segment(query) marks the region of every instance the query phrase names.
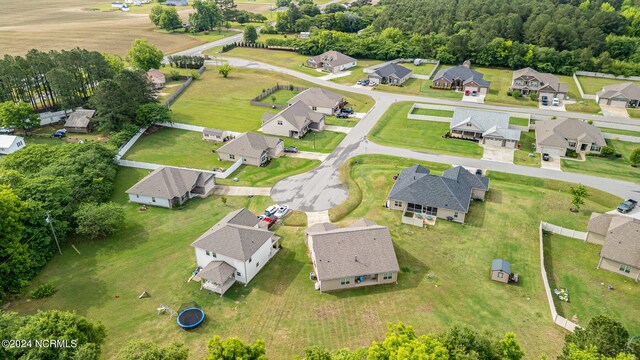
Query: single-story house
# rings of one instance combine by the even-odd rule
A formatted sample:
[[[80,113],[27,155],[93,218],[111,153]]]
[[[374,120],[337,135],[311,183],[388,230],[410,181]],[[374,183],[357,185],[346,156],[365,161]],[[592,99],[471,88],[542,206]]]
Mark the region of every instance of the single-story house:
[[[338,228],[332,224],[319,224],[311,226],[306,232],[307,236],[307,243],[320,291],[325,292],[372,285],[385,284],[397,282],[399,268],[390,233],[388,228],[364,219],[360,219],[348,227],[344,228]]]
[[[618,107],[630,107],[634,108],[640,106],[640,85],[630,82],[623,83],[605,86],[604,85],[603,90],[597,93],[596,98],[597,103],[601,105],[608,105]]]
[[[540,153],[546,153],[557,156],[565,156],[567,150],[573,150],[579,153],[599,153],[607,144],[599,128],[577,119],[566,119],[564,120],[551,120],[537,121],[535,130],[536,142],[536,151]]]
[[[306,105],[312,110],[327,115],[333,115],[341,112],[341,109],[346,103],[343,95],[320,88],[309,88],[299,93],[288,101],[288,107],[299,101],[303,102]]]
[[[463,223],[468,212],[472,199],[479,200],[484,200],[486,193],[489,189],[490,179],[480,174],[473,174],[466,169],[460,166],[445,170],[442,176],[430,175],[430,170],[420,165],[415,165],[400,172],[388,196],[387,206],[391,209],[405,212],[418,213],[434,216],[456,222]]]
[[[605,214],[592,214],[588,227],[587,241],[603,244],[598,265],[598,269],[602,268],[609,271],[618,273],[640,281],[640,220],[628,216]]]
[[[473,109],[469,108],[455,108],[454,113],[450,125],[450,133],[452,137],[460,138],[473,139],[478,141],[482,144],[501,147],[512,148],[516,148],[521,136],[520,130],[510,129],[509,124],[510,118],[509,114],[505,113]]]
[[[209,128],[204,128],[203,131],[203,140],[209,141],[222,142],[228,141],[230,139],[230,135],[228,131],[224,130],[215,129]]]
[[[323,131],[325,124],[325,115],[311,110],[308,106],[301,101],[297,101],[269,119],[262,123],[262,131],[267,134],[271,134],[279,136],[284,136],[294,138],[301,138],[309,131]]]
[[[448,89],[457,89],[466,92],[467,90],[471,92],[474,91],[482,95],[486,95],[488,93],[490,86],[490,82],[483,79],[483,74],[477,71],[470,69],[470,63],[465,60],[465,64],[438,71],[434,77],[432,83],[432,87]]]
[[[492,261],[491,274],[490,279],[496,281],[506,283],[508,283],[511,275],[511,264],[507,261],[503,259],[494,259]]]
[[[88,133],[92,132],[94,127],[92,122],[92,118],[95,114],[95,110],[78,109],[69,115],[64,125],[64,127],[68,132],[73,133]]]
[[[513,72],[512,77],[512,83],[510,90],[515,91],[515,90],[519,91],[526,96],[532,93],[537,94],[539,99],[544,95],[548,98],[555,98],[564,99],[568,92],[568,84],[560,82],[558,77],[552,74],[539,72],[531,68],[527,67]]]
[[[147,75],[152,84],[155,89],[159,89],[163,88],[166,82],[166,78],[165,74],[161,71],[157,69],[152,69],[148,71],[147,70]]]
[[[413,71],[395,63],[390,63],[377,69],[372,73],[368,75],[368,80],[373,83],[377,84],[381,84],[400,85],[407,81],[412,75]]]
[[[0,154],[5,155],[11,154],[17,151],[25,146],[25,142],[23,137],[19,136],[11,135],[0,135]]]
[[[209,195],[215,186],[214,174],[210,172],[174,167],[162,166],[152,172],[126,191],[129,197],[129,201],[142,204],[171,208],[181,204],[194,197],[205,197]]]
[[[171,6],[188,6],[188,0],[167,0],[166,5]]]
[[[219,160],[230,161],[235,162],[242,159],[244,164],[256,166],[263,166],[272,158],[280,157],[284,150],[284,141],[279,138],[261,135],[249,132],[240,136],[233,140],[228,142],[217,150]]]
[[[201,288],[215,292],[222,296],[235,282],[240,282],[246,286],[260,271],[279,249],[278,241],[280,237],[260,226],[262,222],[255,215],[245,208],[231,212],[227,215],[192,243],[195,251],[197,265],[200,269],[195,276],[201,283]]]
[[[319,55],[310,58],[306,61],[306,65],[310,67],[316,68],[320,68],[325,71],[336,73],[357,66],[357,60],[351,57],[336,51],[331,50]],[[300,38],[304,38],[302,36],[302,32]],[[309,34],[307,33],[307,39]]]

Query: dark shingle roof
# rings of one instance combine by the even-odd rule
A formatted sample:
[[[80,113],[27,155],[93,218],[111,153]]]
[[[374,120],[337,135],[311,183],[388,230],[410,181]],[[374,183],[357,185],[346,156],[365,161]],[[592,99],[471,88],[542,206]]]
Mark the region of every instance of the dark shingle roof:
[[[511,273],[511,264],[507,261],[503,259],[495,259],[493,260],[492,261],[492,271],[502,271],[507,273]]]
[[[133,194],[149,196],[170,199],[176,197],[180,197],[194,188],[198,182],[205,182],[211,180],[214,175],[213,173],[174,167],[163,167],[158,168],[152,172],[126,191],[127,194]]]
[[[454,180],[461,181],[465,182],[471,185],[472,188],[486,191],[489,190],[489,185],[490,179],[482,175],[473,174],[461,166],[457,166],[453,168],[448,169],[443,172],[443,176]]]
[[[223,261],[210,261],[203,269],[199,271],[197,275],[201,278],[212,281],[217,284],[223,284],[231,277],[235,275],[236,269],[231,265]]]
[[[271,148],[275,148],[283,140],[279,138],[248,132],[227,143],[218,149],[218,153],[227,153],[246,157],[257,158],[261,156],[261,154]]]
[[[395,74],[398,78],[402,78],[411,73],[412,73],[412,70],[399,65],[395,63],[390,63],[378,69],[373,73],[381,77],[388,77]]]
[[[95,110],[91,110],[79,109],[70,114],[66,121],[64,126],[69,127],[77,127],[82,128],[88,126],[92,118],[95,113]]]
[[[445,69],[438,71],[434,78],[435,79],[444,78],[450,81],[454,81],[455,79],[459,79],[463,81],[463,84],[466,84],[472,81],[476,82],[479,86],[490,86],[490,82],[483,79],[483,74],[462,65]]]

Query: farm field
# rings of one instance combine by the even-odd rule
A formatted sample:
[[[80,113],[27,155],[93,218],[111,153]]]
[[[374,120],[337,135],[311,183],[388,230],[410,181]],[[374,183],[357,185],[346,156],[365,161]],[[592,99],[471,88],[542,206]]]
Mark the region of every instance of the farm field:
[[[594,316],[603,315],[616,319],[622,323],[632,335],[640,332],[640,323],[634,320],[640,319],[640,300],[637,295],[640,290],[640,285],[630,278],[604,270],[600,270],[596,268],[600,259],[599,254],[602,246],[559,235],[552,234],[544,236],[545,263],[549,276],[550,289],[561,288],[566,288],[569,294],[569,302],[560,301],[557,297],[554,299],[558,313],[568,319],[577,314],[579,324],[584,326]],[[608,285],[613,285],[614,291],[608,290]],[[586,228],[578,228],[580,232]]]
[[[54,308],[73,311],[104,323],[109,331],[102,354],[109,359],[131,337],[163,343],[174,340],[183,341],[190,350],[191,359],[205,357],[207,340],[213,335],[236,336],[250,343],[259,338],[266,340],[268,357],[276,359],[289,358],[301,354],[304,347],[317,343],[334,349],[369,345],[371,341],[381,339],[389,321],[403,321],[414,326],[419,334],[440,331],[453,324],[465,323],[479,330],[490,330],[498,335],[514,330],[527,356],[538,358],[543,353],[555,357],[562,345],[564,332],[550,321],[540,278],[537,238],[537,225],[541,218],[566,227],[585,227],[591,211],[606,211],[619,200],[594,189],[579,214],[568,212],[567,184],[494,173],[487,201],[472,205],[467,226],[440,221],[430,230],[400,224],[400,212],[389,212],[380,206],[392,185],[391,176],[415,162],[394,157],[357,157],[358,163],[350,172],[366,195],[361,204],[340,223],[345,224],[363,216],[390,228],[401,270],[398,284],[319,295],[307,275],[312,269],[304,242],[304,227],[278,226],[275,231],[282,239],[283,248],[247,287],[236,285],[222,298],[199,290],[199,284],[185,282],[196,265],[191,242],[227,213],[242,206],[258,213],[273,202],[264,197],[228,197],[225,206],[217,196],[192,200],[179,209],[171,210],[152,207],[141,213],[137,205],[128,203],[124,191],[149,172],[144,170],[120,168],[112,200],[126,207],[125,228],[109,238],[94,241],[77,238],[73,240],[81,255],[65,246],[62,256],[55,257],[34,281],[31,287],[53,280],[58,290],[52,297],[35,301],[18,300],[11,303],[9,310],[25,313]],[[157,315],[156,308],[162,303],[177,309],[181,304],[196,301],[209,317],[202,327],[186,333],[165,315]],[[509,286],[489,281],[487,275],[491,259],[498,256],[509,259],[522,278],[518,286]],[[451,271],[451,263],[464,264],[466,276]],[[423,163],[437,174],[446,168],[442,165]],[[137,299],[142,290],[152,294],[148,299]],[[504,207],[505,203],[516,203],[518,207]]]
[[[640,86],[640,82],[636,81],[632,81],[615,79],[601,78],[582,76],[578,76],[579,81],[585,94],[589,94],[594,95],[598,92],[602,90],[603,86],[618,84],[629,82],[634,82]]]
[[[540,153],[537,153],[534,147],[535,143],[535,133],[533,130],[528,132],[521,132],[521,137],[519,143],[521,148],[514,151],[514,164],[518,165],[522,165],[536,167],[541,167],[541,157]],[[529,156],[530,153],[534,156]]]
[[[407,118],[407,114],[413,103],[405,102],[401,102],[392,105],[374,127],[369,134],[369,139],[374,142],[384,145],[407,148],[415,150],[446,154],[457,155],[478,158],[482,157],[483,149],[476,142],[454,139],[445,139],[441,137],[449,131],[449,123],[417,120],[411,120]]]
[[[634,149],[640,145],[634,143],[611,140],[607,140],[608,145],[616,150],[616,152],[622,154],[622,157],[610,160],[596,157],[587,156],[585,162],[561,159],[561,166],[563,171],[582,173],[597,176],[629,181],[638,183],[640,180],[640,168],[634,168],[630,166],[629,156]]]
[[[0,36],[3,40],[0,44],[0,54],[23,55],[33,47],[42,51],[68,49],[76,47],[125,55],[134,39],[144,37],[167,53],[178,51],[199,45],[203,42],[180,33],[169,34],[157,32],[146,14],[140,13],[106,12],[100,11],[99,7],[106,4],[102,0],[63,0],[57,1],[35,0],[29,2],[29,11],[25,12],[23,2],[9,2],[3,5],[3,10],[0,14]],[[188,10],[181,10],[181,16],[186,18]]]
[[[258,95],[265,89],[271,88],[277,84],[289,84],[306,87],[313,87],[311,84],[283,74],[251,69],[234,68],[227,79],[217,74],[215,67],[209,66],[200,79],[192,83],[171,106],[174,122],[184,123],[240,132],[254,131],[261,127],[260,117],[266,112],[276,113],[277,109],[250,105],[249,101]],[[358,94],[339,92],[344,94],[351,107],[358,112],[368,110],[373,104],[373,100],[367,96]]]

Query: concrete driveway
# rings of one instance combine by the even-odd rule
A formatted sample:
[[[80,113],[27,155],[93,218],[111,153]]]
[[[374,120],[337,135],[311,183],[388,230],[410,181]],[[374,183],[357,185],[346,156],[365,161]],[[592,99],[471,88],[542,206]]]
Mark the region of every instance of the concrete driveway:
[[[325,210],[321,211],[311,212],[306,212],[307,217],[308,221],[308,227],[309,227],[315,224],[324,223],[329,223],[331,222],[329,218],[328,211],[329,210]]]
[[[628,113],[626,108],[615,107],[610,105],[600,105],[600,107],[604,116],[609,116],[626,118],[630,118],[629,113]]]
[[[509,163],[513,164],[514,153],[515,149],[512,149],[494,146],[483,146],[484,150],[482,160],[494,161],[498,162]]]
[[[629,213],[625,214],[620,213],[616,210],[615,209],[607,212],[609,214],[625,216],[627,216],[640,220],[640,207],[637,206],[636,208]],[[640,200],[640,199],[636,198],[636,200]]]
[[[557,111],[561,111],[565,112],[567,111],[565,107],[565,101],[561,100],[560,99],[560,104],[557,106],[555,106],[551,105],[552,99],[549,99],[549,105],[544,105],[540,102],[538,102],[539,108],[540,109]]]
[[[485,95],[479,94],[478,94],[475,96],[470,96],[472,95],[466,96],[463,93],[462,100],[463,102],[478,103],[484,103],[485,97]]]
[[[270,196],[271,192],[271,188],[265,187],[249,187],[235,186],[231,186],[215,185],[213,192],[216,195],[239,196],[250,196],[248,195],[257,196]]]
[[[323,80],[331,80],[333,79],[351,75],[352,72],[350,71],[344,71],[336,73],[332,73],[319,77],[318,78],[318,79]]]
[[[561,168],[561,158],[557,156],[550,156],[550,157],[549,161],[545,161],[541,159],[541,168],[545,169],[549,169],[553,170],[562,171]]]
[[[287,153],[286,155],[287,157],[296,158],[302,158],[307,159],[324,161],[328,155],[327,153],[309,152],[301,151],[297,153]]]
[[[352,130],[352,128],[343,126],[327,125],[326,124],[324,130],[337,132],[341,132],[347,134]]]

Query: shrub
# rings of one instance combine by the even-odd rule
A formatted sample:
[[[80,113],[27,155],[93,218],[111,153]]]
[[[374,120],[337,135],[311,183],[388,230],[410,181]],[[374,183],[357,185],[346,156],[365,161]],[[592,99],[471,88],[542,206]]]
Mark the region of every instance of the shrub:
[[[593,120],[588,120],[587,123],[591,125],[593,124]]]
[[[507,96],[513,96],[513,91],[512,90],[508,90],[507,92]]]
[[[54,294],[56,290],[55,289],[54,285],[51,283],[45,283],[40,285],[32,291],[31,290],[30,297],[33,299],[40,299],[48,297]]]
[[[100,204],[90,203],[86,203],[81,205],[74,215],[77,222],[77,227],[76,232],[89,238],[93,239],[101,237],[106,237],[121,228],[125,219],[124,209],[121,205],[114,203],[106,203]]]
[[[615,150],[612,148],[608,146],[606,146],[601,149],[600,156],[603,157],[611,158],[615,157]]]
[[[178,71],[176,70],[171,70],[169,74],[169,77],[170,79],[175,81],[180,79],[180,75]]]
[[[514,92],[513,90],[512,96],[517,99],[522,98],[522,94],[521,91],[517,90],[515,90]]]
[[[538,97],[536,93],[531,93],[530,92],[529,97],[532,101],[537,101]]]
[[[565,156],[568,157],[573,158],[577,158],[577,154],[575,150],[568,149],[566,152]]]

